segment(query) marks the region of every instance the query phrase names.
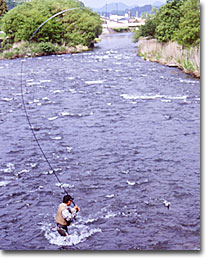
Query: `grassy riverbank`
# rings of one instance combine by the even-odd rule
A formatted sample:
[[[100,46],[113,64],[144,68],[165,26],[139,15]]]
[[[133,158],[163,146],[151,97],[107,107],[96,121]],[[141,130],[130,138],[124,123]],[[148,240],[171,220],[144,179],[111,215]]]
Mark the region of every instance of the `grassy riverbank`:
[[[173,0],[165,2],[167,3],[157,10],[155,8],[152,13],[148,15],[144,25],[141,25],[135,33],[133,37],[135,42],[139,41],[140,45],[138,53],[146,59],[151,61],[155,61],[166,65],[177,66],[185,72],[194,74],[196,77],[200,77],[200,0]]]
[[[166,43],[161,43],[159,42],[155,39],[140,39],[139,42],[139,46],[138,55],[142,57],[146,60],[157,62],[163,64],[170,66],[175,66],[179,68],[184,71],[184,72],[193,74],[195,77],[200,78],[200,47],[198,47],[184,48],[177,43],[175,42],[170,41]]]
[[[21,57],[38,56],[56,54],[76,53],[88,50],[93,47],[95,41],[102,32],[102,22],[99,15],[88,8],[84,6],[82,2],[74,0],[33,0],[17,6],[2,16],[0,23],[0,27],[2,31],[0,41],[0,59],[9,59]]]
[[[49,42],[35,43],[31,43],[30,45],[26,42],[18,42],[9,48],[4,50],[0,55],[0,60],[5,59],[10,59],[28,57],[32,57],[49,55],[56,54],[81,53],[80,52],[91,50],[86,46],[80,45],[73,47],[71,47],[64,45],[53,44]]]

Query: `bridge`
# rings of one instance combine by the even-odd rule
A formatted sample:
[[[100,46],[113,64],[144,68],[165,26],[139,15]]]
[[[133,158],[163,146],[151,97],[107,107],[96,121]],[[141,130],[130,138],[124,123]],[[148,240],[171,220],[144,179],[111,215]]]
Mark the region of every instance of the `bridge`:
[[[103,22],[102,27],[105,29],[123,28],[135,28],[144,24],[145,22],[146,21],[140,18],[121,19],[120,20],[112,19],[104,17],[102,17]]]

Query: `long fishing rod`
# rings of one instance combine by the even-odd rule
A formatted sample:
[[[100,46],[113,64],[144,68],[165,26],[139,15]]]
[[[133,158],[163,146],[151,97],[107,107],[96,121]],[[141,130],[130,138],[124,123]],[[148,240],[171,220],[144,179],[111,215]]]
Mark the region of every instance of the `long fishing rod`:
[[[21,77],[20,81],[21,89],[21,93],[23,108],[30,128],[32,132],[34,138],[42,154],[50,169],[51,170],[62,187],[65,193],[68,195],[68,193],[52,166],[45,153],[36,135],[31,122],[30,119],[29,115],[27,111],[26,105],[24,97],[23,88],[23,68],[23,64],[25,60],[22,60],[21,65]],[[81,9],[84,7],[76,7],[74,8],[70,8],[59,12],[53,15],[43,22],[35,31],[32,35],[29,41],[29,45],[32,39],[42,26],[50,20],[57,16],[69,11],[77,9]],[[74,206],[75,206],[75,201],[74,203],[73,199],[71,200]]]
[[[26,117],[31,130],[34,138],[40,150],[49,166],[52,172],[53,172],[57,179],[60,184],[62,185],[62,184],[59,178],[55,172],[51,164],[46,156],[44,152],[36,135],[31,122],[27,111],[25,102],[24,98],[23,87],[23,82],[22,78],[23,70],[23,62],[26,60],[22,60],[21,67],[21,93],[23,108],[25,112]],[[65,188],[63,187],[64,190],[66,194],[68,194]]]
[[[50,20],[57,16],[69,11],[78,9],[82,9],[84,7],[73,7],[75,8],[70,8],[59,12],[53,15],[43,22],[35,31],[31,37],[29,41],[29,44],[30,42],[34,36],[42,26]]]

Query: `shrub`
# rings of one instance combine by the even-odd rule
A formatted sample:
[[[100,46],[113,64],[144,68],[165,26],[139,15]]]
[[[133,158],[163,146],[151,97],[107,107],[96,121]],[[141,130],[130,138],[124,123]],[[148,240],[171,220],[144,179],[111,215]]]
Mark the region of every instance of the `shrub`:
[[[39,26],[42,23],[48,18],[56,13],[66,9],[77,7],[82,7],[82,9],[78,9],[67,12],[47,22],[36,34],[33,39],[34,42],[48,42],[61,44],[68,43],[69,45],[84,44],[87,46],[90,45],[93,40],[101,34],[102,30],[100,17],[89,9],[83,6],[79,1],[73,0],[32,0],[34,1],[24,3],[17,6],[4,15],[2,19],[2,28],[6,34],[10,39],[12,43],[22,41],[29,41],[34,32]]]
[[[39,43],[40,51],[44,53],[49,55],[55,53],[56,48],[55,45],[50,42],[42,42],[40,44]]]
[[[181,45],[185,47],[199,46],[200,42],[200,0],[167,0],[166,4],[161,7],[155,14],[148,15],[148,16],[144,25],[140,26],[139,30],[135,33],[134,37],[134,41],[138,41],[140,37],[144,37],[155,38],[161,42],[176,41]]]
[[[160,63],[177,66],[187,72],[193,73],[198,77],[200,77],[200,51],[198,47],[186,48],[184,48],[176,42],[174,42],[170,41],[166,43],[162,43],[158,42],[159,41],[155,39],[149,40],[144,39],[140,40],[139,50],[138,54],[146,59],[148,58],[150,60],[155,61],[159,61]]]
[[[200,0],[187,0],[183,6],[181,7],[181,11],[184,15],[180,18],[180,22],[178,31],[175,33],[174,38],[177,42],[183,46],[188,47],[195,46],[200,44]]]
[[[138,41],[140,37],[145,37],[154,38],[155,36],[155,31],[158,23],[157,20],[157,16],[154,14],[147,14],[147,17],[144,25],[141,25],[137,31],[135,33],[133,37],[134,42],[136,42]],[[157,12],[155,9],[154,11],[157,13]]]
[[[13,58],[14,56],[14,52],[13,51],[9,51],[4,53],[4,58],[9,59]]]
[[[173,34],[177,31],[179,27],[180,17],[183,15],[181,11],[181,7],[184,1],[185,0],[168,0],[166,4],[160,8],[160,9],[156,16],[157,16],[158,23],[155,32],[155,36],[159,41],[164,42],[168,42],[168,41],[173,39]]]

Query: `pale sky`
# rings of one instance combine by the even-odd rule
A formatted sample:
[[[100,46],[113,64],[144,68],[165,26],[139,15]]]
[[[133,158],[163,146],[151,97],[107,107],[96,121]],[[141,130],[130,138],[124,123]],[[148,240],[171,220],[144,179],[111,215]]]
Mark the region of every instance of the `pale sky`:
[[[84,6],[90,7],[94,7],[94,8],[98,7],[96,8],[103,7],[106,3],[110,4],[108,3],[116,3],[121,2],[127,5],[132,6],[130,5],[135,5],[142,6],[147,4],[151,4],[157,1],[166,2],[166,0],[80,0],[86,5]]]

